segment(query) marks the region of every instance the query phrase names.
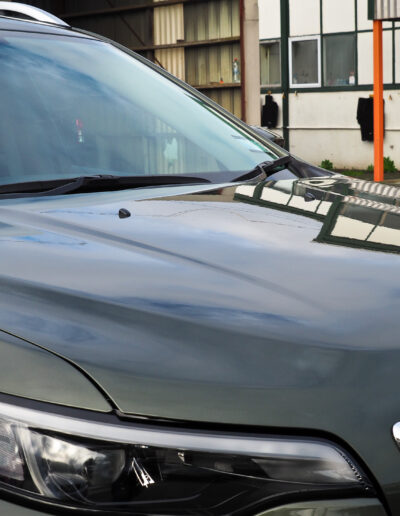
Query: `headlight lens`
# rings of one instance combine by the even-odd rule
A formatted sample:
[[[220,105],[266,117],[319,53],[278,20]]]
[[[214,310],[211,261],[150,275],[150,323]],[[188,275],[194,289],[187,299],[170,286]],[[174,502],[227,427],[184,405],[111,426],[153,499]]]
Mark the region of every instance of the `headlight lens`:
[[[340,448],[326,441],[294,438],[247,436],[175,430],[134,425],[114,425],[81,420],[0,403],[0,486],[23,496],[28,496],[59,505],[82,509],[94,508],[119,513],[173,515],[206,514],[210,515],[241,514],[264,508],[282,495],[294,494],[298,496],[315,494],[334,496],[336,490],[342,495],[346,492],[367,496],[374,493],[372,487],[358,465]]]

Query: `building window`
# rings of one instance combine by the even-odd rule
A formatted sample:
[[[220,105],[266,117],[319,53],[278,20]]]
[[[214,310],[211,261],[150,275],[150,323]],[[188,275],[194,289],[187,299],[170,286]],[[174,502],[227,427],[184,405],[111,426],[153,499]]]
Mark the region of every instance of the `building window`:
[[[291,38],[289,48],[290,70],[290,86],[293,88],[304,87],[317,87],[321,86],[320,51],[320,36],[316,36],[312,37]]]
[[[279,86],[281,83],[281,75],[280,52],[280,41],[273,41],[260,42],[260,59],[261,81],[261,86]]]
[[[324,86],[350,86],[355,85],[355,50],[356,46],[355,41],[355,34],[347,34],[343,35],[334,35],[324,36]]]

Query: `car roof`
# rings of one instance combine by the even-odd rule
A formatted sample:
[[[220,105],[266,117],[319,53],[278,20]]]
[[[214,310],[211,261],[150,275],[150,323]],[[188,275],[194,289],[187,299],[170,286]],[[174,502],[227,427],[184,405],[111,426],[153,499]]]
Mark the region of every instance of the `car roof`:
[[[87,38],[91,37],[95,39],[94,35],[83,34],[79,31],[71,27],[63,27],[52,24],[21,19],[11,18],[0,16],[0,31],[7,31],[24,32],[48,34],[70,36]]]

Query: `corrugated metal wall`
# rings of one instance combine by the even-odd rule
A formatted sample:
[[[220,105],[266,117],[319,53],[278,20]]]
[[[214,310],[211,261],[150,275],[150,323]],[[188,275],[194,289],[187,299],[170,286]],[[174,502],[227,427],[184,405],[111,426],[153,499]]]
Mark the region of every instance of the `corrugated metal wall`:
[[[77,17],[69,20],[74,26],[100,34],[114,40],[131,49],[137,49],[141,47],[151,47],[153,44],[153,25],[152,8],[141,10],[117,13],[103,14],[100,16],[95,16],[90,12],[135,5],[143,5],[143,0],[64,0],[64,5],[65,13],[83,13],[88,12],[87,16]],[[143,51],[143,55],[151,59],[153,56],[152,52]]]
[[[127,13],[123,16],[107,15],[92,17],[90,16],[80,17],[73,20],[73,25],[77,27],[97,33],[116,41],[129,48],[137,48],[143,46],[152,46],[153,37],[151,23],[152,25],[151,13],[144,11],[137,11],[139,12]]]
[[[210,0],[212,1],[187,4],[184,5],[185,28],[185,41],[196,41],[209,40],[240,36],[240,21],[239,0]]]
[[[236,57],[240,64],[240,17],[239,0],[211,0],[207,2],[200,2],[188,3],[184,5],[185,34],[185,42],[208,43],[185,48],[186,81],[200,89],[207,95],[237,116],[241,118],[241,93],[240,84],[233,84],[233,61]]]
[[[154,8],[154,45],[175,45],[184,40],[184,15],[183,4],[178,4]],[[170,72],[184,81],[186,77],[185,70],[185,55],[184,48],[164,48],[155,50],[155,56],[159,63]],[[161,0],[155,0],[156,2]]]
[[[185,53],[183,48],[178,48],[174,49],[160,49],[155,51],[155,57],[160,65],[161,64],[164,68],[177,77],[182,80],[185,80],[186,75],[185,72]]]
[[[60,16],[67,14],[73,16],[66,20],[75,27],[94,32],[114,40],[127,47],[138,51],[149,59],[153,59],[155,53],[150,49],[153,45],[153,7],[150,3],[148,9],[141,9],[118,13],[105,12],[100,15],[93,14],[97,11],[110,11],[114,8],[119,8],[135,6],[141,7],[145,2],[141,0],[21,0],[30,5],[34,5]],[[139,48],[145,48],[141,52]]]
[[[67,15],[66,20],[74,26],[104,35],[156,62],[178,77],[197,87],[206,94],[240,117],[241,113],[241,84],[233,82],[232,71],[233,61],[236,57],[240,62],[240,15],[239,0],[195,0],[157,6],[164,0],[84,0],[26,0],[26,3],[37,6],[59,15]],[[128,10],[112,11],[126,7]]]
[[[198,86],[206,86],[217,85],[228,83],[233,84],[233,79],[232,66],[234,58],[240,59],[240,44],[237,43],[214,46],[187,48],[185,52],[186,66],[186,80],[191,84]]]
[[[147,2],[143,0],[63,0],[65,7],[65,12],[72,13],[77,13],[85,11],[92,11],[112,8],[115,7],[123,7],[135,5],[142,5]],[[45,0],[50,4],[54,4],[56,0]]]
[[[236,114],[236,116],[240,116],[241,110],[241,93],[240,89],[236,89],[232,90],[228,89],[212,89],[210,90],[205,90],[204,93],[210,98],[219,104],[232,113]]]
[[[171,5],[159,7],[154,7],[154,44],[157,45],[176,44],[180,41],[184,41],[184,15],[183,4],[177,4],[175,5]],[[155,0],[156,2],[161,0]]]
[[[375,0],[375,3],[373,11],[374,13],[374,19],[380,20],[389,19],[400,18],[400,0]],[[374,0],[370,0],[370,4],[371,2]]]

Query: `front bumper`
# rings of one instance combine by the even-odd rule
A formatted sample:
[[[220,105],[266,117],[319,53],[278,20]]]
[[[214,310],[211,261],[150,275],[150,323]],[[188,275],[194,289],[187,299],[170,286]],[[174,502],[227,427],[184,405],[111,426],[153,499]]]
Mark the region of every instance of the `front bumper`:
[[[348,499],[346,500],[332,500],[308,502],[303,502],[282,506],[267,511],[257,516],[356,516],[388,516],[380,502],[376,499]],[[39,511],[0,500],[0,515],[9,516],[44,516],[53,513]]]

